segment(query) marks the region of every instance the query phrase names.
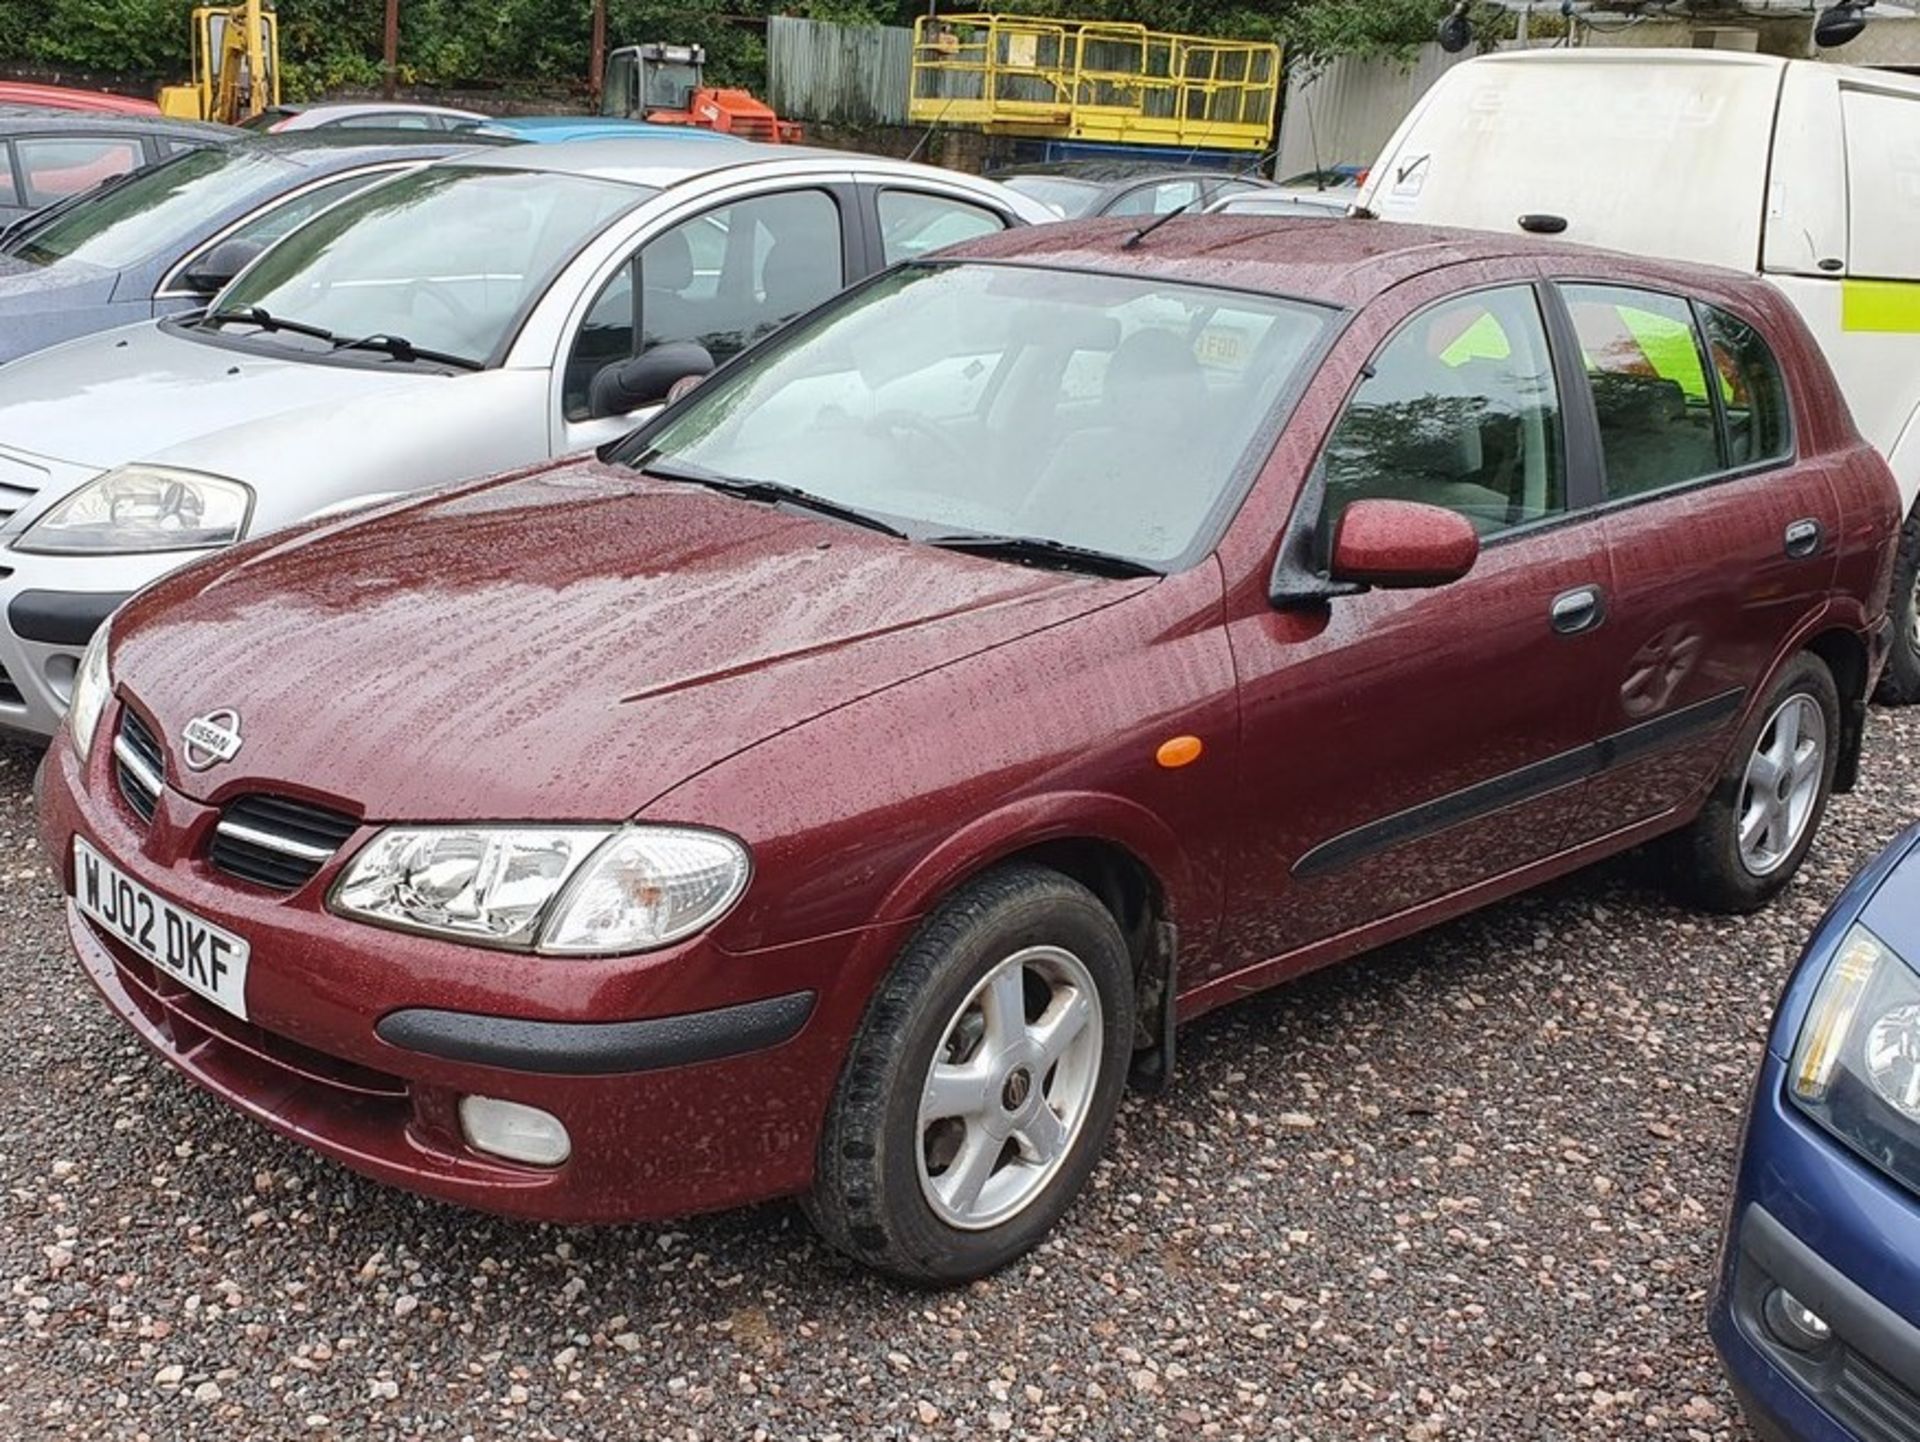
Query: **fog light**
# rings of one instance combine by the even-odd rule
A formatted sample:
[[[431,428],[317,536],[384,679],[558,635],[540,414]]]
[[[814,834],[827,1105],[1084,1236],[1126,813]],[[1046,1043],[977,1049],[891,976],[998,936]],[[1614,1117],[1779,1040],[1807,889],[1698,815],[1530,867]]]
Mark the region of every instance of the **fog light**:
[[[474,1149],[510,1160],[544,1166],[558,1166],[570,1156],[570,1138],[562,1122],[547,1112],[514,1102],[478,1096],[466,1096],[458,1106],[464,1138]]]
[[[1800,1352],[1816,1352],[1832,1338],[1832,1329],[1826,1321],[1784,1288],[1774,1287],[1764,1300],[1764,1316],[1769,1332],[1783,1345]]]

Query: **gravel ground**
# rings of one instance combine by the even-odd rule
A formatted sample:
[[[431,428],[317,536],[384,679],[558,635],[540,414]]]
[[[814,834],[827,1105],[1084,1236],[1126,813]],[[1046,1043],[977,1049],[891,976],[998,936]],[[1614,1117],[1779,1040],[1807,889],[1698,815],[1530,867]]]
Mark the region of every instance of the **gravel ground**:
[[[0,957],[11,985],[0,1119],[0,1437],[892,1438],[982,1436],[1363,1439],[1664,1437],[1745,1439],[1701,1321],[1740,1114],[1776,992],[1807,931],[1847,875],[1920,811],[1920,711],[1875,714],[1863,787],[1835,804],[1811,866],[1771,912],[1741,921],[1691,918],[1667,904],[1630,857],[1208,1019],[1185,1033],[1181,1076],[1171,1096],[1128,1102],[1108,1161],[1058,1237],[1011,1274],[951,1294],[908,1294],[858,1272],[816,1243],[794,1207],[779,1205],[662,1228],[578,1230],[511,1225],[377,1189],[241,1120],[163,1068],[112,1021],[63,955],[58,902],[32,841],[31,752],[0,746]]]

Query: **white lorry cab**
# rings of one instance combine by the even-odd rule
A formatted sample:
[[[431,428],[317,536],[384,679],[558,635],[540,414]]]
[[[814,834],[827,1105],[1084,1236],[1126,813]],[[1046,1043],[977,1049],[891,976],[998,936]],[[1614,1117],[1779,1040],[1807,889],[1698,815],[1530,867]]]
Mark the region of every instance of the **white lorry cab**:
[[[1445,73],[1403,122],[1371,170],[1358,200],[1359,212],[1388,220],[1549,235],[1631,253],[1715,264],[1761,275],[1789,296],[1820,342],[1863,434],[1888,457],[1908,514],[1890,608],[1896,628],[1881,696],[1895,701],[1920,701],[1920,528],[1913,511],[1920,485],[1920,78],[1818,62],[1722,51],[1593,48],[1521,52],[1476,58]]]

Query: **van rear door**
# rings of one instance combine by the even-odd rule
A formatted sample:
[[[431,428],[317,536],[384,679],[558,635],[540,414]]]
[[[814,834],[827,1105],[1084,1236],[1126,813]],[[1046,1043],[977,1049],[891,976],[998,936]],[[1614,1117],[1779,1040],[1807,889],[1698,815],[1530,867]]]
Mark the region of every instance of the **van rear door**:
[[[1399,129],[1371,171],[1359,202],[1384,219],[1517,233],[1522,214],[1564,218],[1562,238],[1640,254],[1719,264],[1751,273],[1759,267],[1769,152],[1784,62],[1777,58],[1727,53],[1622,49],[1517,53],[1484,57],[1459,65],[1442,77]]]

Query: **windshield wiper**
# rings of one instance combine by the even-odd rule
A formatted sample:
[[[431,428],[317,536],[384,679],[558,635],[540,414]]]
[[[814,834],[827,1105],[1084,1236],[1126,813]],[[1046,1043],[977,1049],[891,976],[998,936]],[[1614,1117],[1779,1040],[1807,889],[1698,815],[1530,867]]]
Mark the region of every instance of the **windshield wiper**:
[[[302,322],[278,317],[257,306],[242,306],[206,314],[200,322],[204,326],[215,328],[224,323],[231,322],[255,325],[262,330],[270,332],[284,331],[334,343],[338,338],[329,330]]]
[[[728,476],[697,465],[655,456],[641,462],[639,468],[644,474],[667,480],[691,483],[751,501],[788,504],[900,539],[906,539],[906,533],[879,517],[780,482]]]
[[[379,333],[355,339],[336,341],[333,348],[335,353],[352,350],[367,350],[385,354],[404,363],[421,361],[446,365],[470,371],[485,370],[484,363],[467,357],[417,346],[403,336]]]
[[[1111,577],[1139,577],[1164,575],[1162,571],[1141,562],[1109,553],[1048,538],[983,533],[957,534],[923,537],[923,544],[993,558],[1080,570]]]

